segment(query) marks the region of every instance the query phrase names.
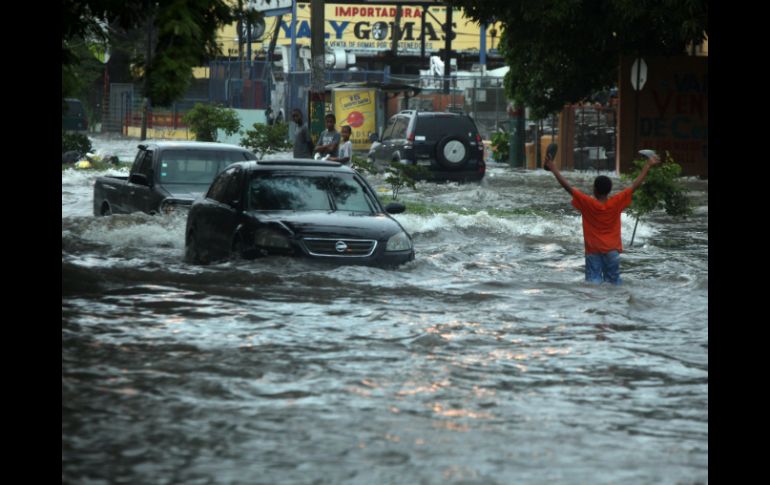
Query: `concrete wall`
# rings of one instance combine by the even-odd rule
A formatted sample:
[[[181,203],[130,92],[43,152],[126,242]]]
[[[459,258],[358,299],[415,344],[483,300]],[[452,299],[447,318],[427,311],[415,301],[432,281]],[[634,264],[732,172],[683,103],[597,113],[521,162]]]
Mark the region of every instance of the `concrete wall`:
[[[147,128],[147,139],[195,140],[194,135],[186,128],[157,127],[157,128]],[[249,109],[234,109],[241,121],[241,131],[244,132],[253,128],[253,123],[259,123],[264,124],[266,121],[265,110]],[[229,144],[239,145],[241,139],[244,135],[237,133],[231,136],[227,136],[224,131],[219,129],[217,142]],[[141,128],[129,126],[125,130],[125,135],[136,138],[140,138],[141,134]]]
[[[708,177],[708,57],[698,56],[681,56],[677,57],[644,57],[647,67],[647,79],[640,91],[634,90],[631,80],[631,68],[635,58],[622,58],[619,90],[620,101],[618,149],[616,163],[619,172],[626,173],[632,169],[632,160],[642,157],[636,152],[641,149],[655,149],[664,159],[666,150],[683,167],[682,175]]]
[[[245,133],[247,131],[253,129],[253,124],[255,123],[266,124],[265,110],[259,109],[234,109],[241,121],[241,131]],[[235,145],[239,145],[241,139],[244,135],[237,133],[231,136],[227,136],[224,131],[220,129],[218,132],[218,141],[222,143],[226,143]],[[292,120],[284,120],[284,122]]]

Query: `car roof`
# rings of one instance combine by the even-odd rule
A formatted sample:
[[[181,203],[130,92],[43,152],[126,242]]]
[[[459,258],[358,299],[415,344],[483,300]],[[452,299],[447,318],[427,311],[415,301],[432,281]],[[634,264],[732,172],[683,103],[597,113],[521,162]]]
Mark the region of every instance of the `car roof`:
[[[137,146],[141,149],[145,149],[150,147],[161,150],[177,148],[175,149],[207,149],[224,150],[249,151],[248,149],[240,146],[229,144],[213,142],[185,141],[150,141]]]
[[[272,160],[250,161],[238,162],[232,165],[240,166],[249,171],[259,171],[261,170],[268,171],[272,169],[280,169],[282,170],[291,169],[299,171],[317,171],[343,173],[355,173],[355,171],[349,166],[336,162],[317,160],[282,159],[278,160]]]
[[[468,115],[464,113],[444,112],[418,111],[416,110],[403,110],[396,114],[401,115],[411,116],[416,115],[422,117],[434,117],[438,116],[455,117],[463,117]]]

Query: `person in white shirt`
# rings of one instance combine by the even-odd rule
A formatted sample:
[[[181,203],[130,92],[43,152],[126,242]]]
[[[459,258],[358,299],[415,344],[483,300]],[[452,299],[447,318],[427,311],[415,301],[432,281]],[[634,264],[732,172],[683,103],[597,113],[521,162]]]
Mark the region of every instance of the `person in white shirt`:
[[[330,161],[336,161],[343,164],[350,165],[352,157],[352,143],[350,139],[352,132],[350,125],[346,125],[341,128],[341,134],[342,142],[339,147],[338,152],[338,156],[335,157],[331,156],[327,159]]]

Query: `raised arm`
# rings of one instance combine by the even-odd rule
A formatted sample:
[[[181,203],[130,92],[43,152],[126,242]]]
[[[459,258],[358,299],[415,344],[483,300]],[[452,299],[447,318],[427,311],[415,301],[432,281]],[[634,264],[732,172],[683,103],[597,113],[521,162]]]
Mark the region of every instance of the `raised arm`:
[[[641,185],[646,177],[651,167],[659,164],[661,161],[657,154],[653,154],[648,158],[647,162],[642,169],[640,173],[634,181],[633,181],[631,186],[632,192],[638,189]]]
[[[551,158],[547,154],[544,161],[544,168],[552,172],[562,187],[572,196],[573,190],[571,186],[561,174],[554,164]]]

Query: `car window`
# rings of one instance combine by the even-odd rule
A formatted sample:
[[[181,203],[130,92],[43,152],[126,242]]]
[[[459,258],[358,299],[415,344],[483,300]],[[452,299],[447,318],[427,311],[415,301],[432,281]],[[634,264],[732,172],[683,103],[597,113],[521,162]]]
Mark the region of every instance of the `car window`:
[[[248,194],[248,207],[252,210],[270,211],[275,210],[311,210],[330,211],[334,210],[373,213],[374,209],[363,187],[352,175],[328,174],[256,174],[250,182]]]
[[[468,118],[460,116],[439,115],[437,116],[419,116],[415,132],[416,137],[425,136],[425,141],[432,142],[437,142],[449,135],[462,135],[470,139],[475,139],[477,131],[472,121]]]
[[[152,166],[153,151],[149,150],[145,150],[142,157],[137,159],[135,162],[135,173],[143,174],[150,178]]]
[[[409,118],[403,117],[398,117],[394,126],[392,136],[393,139],[405,139],[409,121]]]
[[[140,149],[137,153],[131,168],[131,173],[142,173],[139,171],[146,154],[148,153],[146,150]]]
[[[218,150],[196,150],[175,149],[163,151],[160,162],[160,181],[165,184],[181,183],[192,184],[210,184],[214,177],[232,163],[256,159],[253,155],[247,152]]]
[[[237,188],[237,172],[236,167],[234,167],[225,171],[218,176],[212,184],[208,192],[207,197],[225,204],[229,204],[234,200],[239,198]]]
[[[395,116],[391,118],[390,118],[385,129],[383,133],[382,140],[387,140],[391,138],[392,136],[393,129],[396,122],[396,118]]]

